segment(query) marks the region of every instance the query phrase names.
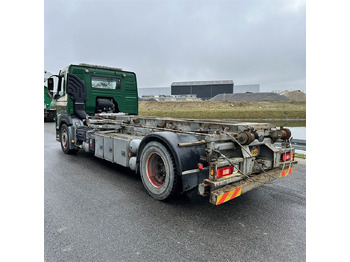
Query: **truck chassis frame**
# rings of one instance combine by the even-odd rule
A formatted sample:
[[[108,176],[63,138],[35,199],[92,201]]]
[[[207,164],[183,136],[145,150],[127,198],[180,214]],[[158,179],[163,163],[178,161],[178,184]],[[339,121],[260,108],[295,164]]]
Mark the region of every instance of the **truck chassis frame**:
[[[176,175],[180,177],[182,183],[181,192],[190,190],[198,186],[198,193],[203,196],[209,196],[209,201],[215,205],[220,205],[244,193],[292,173],[295,162],[292,157],[289,161],[281,161],[282,155],[295,152],[290,145],[290,131],[282,127],[277,128],[270,124],[262,123],[230,123],[218,121],[203,121],[197,120],[135,116],[122,113],[101,113],[83,120],[76,118],[71,118],[71,125],[68,125],[69,143],[69,149],[74,150],[83,149],[87,152],[92,152],[98,157],[132,169],[136,172],[140,172],[140,160],[143,148],[152,141],[156,141],[165,146],[174,161]],[[155,179],[154,187],[163,182],[160,177],[154,178],[148,176],[149,180]],[[229,175],[221,176],[220,171],[231,166]],[[61,142],[60,131],[62,125],[58,125],[57,140]],[[282,147],[277,147],[273,144],[278,140],[283,140]],[[162,156],[159,161],[165,161]],[[257,154],[254,150],[258,150]]]

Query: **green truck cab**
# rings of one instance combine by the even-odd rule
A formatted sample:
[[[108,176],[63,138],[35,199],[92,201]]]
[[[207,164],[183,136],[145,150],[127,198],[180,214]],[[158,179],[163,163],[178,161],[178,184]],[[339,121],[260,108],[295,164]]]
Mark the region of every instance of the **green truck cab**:
[[[48,88],[44,84],[44,121],[54,121],[54,120],[56,116],[56,106],[53,101],[52,99],[52,95]]]
[[[131,115],[138,115],[138,97],[136,76],[134,72],[128,72],[118,68],[85,64],[76,65],[72,64],[62,69],[56,77],[58,77],[58,83],[57,92],[55,98],[57,114],[56,121],[56,133],[58,141],[59,135],[62,124],[71,125],[73,118],[85,119],[86,116],[92,116],[97,113],[106,112],[115,113],[122,112]],[[76,88],[80,81],[84,86],[83,90]],[[68,87],[67,82],[71,83]],[[66,81],[70,79],[73,81]]]

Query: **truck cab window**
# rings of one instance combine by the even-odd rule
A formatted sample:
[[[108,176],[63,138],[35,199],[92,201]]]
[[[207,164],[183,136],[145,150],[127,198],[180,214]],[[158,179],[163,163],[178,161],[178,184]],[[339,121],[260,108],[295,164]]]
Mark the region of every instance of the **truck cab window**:
[[[120,79],[116,78],[108,77],[92,76],[91,79],[91,85],[93,88],[106,89],[117,89],[117,90],[121,89],[121,83]]]

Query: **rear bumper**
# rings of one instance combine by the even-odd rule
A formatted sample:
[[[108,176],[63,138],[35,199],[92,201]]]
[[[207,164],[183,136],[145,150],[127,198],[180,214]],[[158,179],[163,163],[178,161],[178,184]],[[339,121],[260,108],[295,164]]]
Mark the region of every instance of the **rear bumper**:
[[[215,205],[219,205],[229,201],[247,192],[257,188],[267,183],[269,183],[277,179],[290,175],[293,171],[293,165],[297,161],[293,161],[289,166],[289,163],[284,166],[260,173],[261,174],[250,176],[248,178],[244,176],[238,172],[236,174],[236,179],[230,177],[231,181],[237,180],[241,180],[236,182],[231,183],[217,189],[218,183],[207,179],[199,185],[199,194],[204,195],[210,195],[210,203]]]

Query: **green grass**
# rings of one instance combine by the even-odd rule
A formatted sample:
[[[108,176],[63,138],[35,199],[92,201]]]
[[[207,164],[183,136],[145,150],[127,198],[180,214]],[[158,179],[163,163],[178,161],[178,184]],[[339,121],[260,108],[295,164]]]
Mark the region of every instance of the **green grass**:
[[[297,157],[306,159],[306,155],[304,154],[295,153],[294,156]]]

